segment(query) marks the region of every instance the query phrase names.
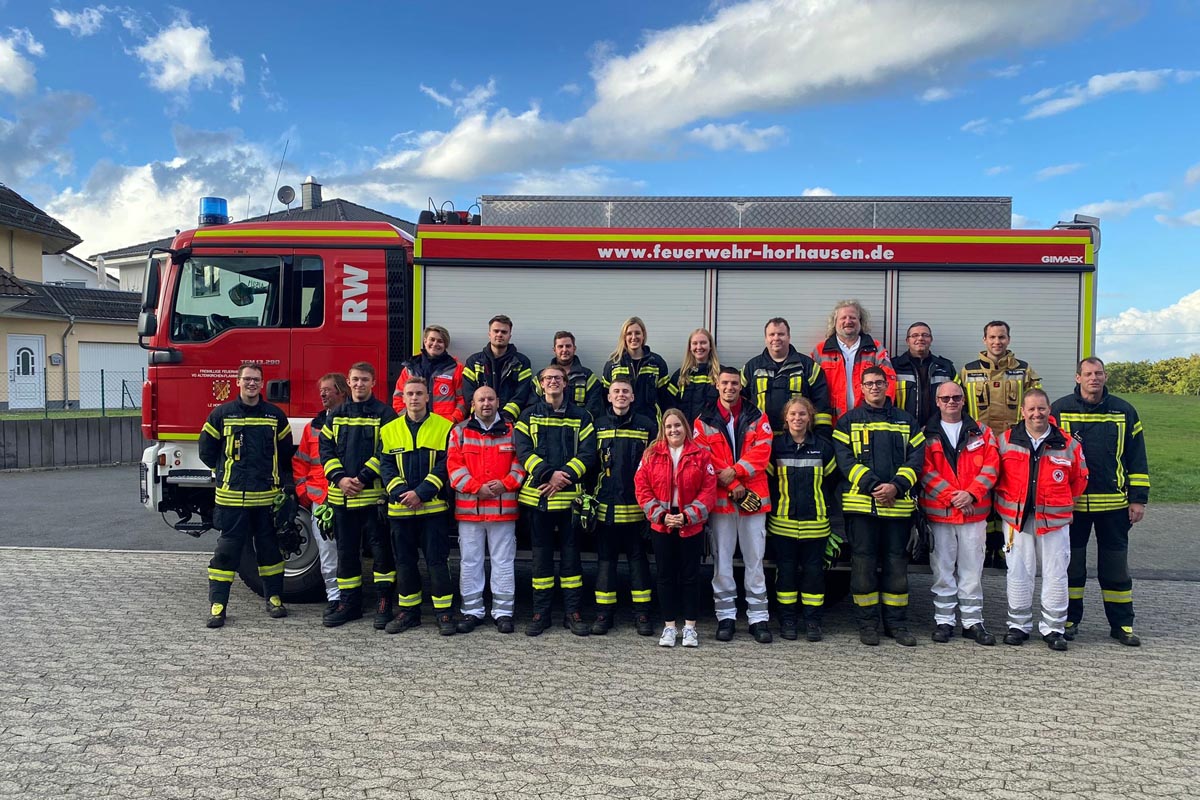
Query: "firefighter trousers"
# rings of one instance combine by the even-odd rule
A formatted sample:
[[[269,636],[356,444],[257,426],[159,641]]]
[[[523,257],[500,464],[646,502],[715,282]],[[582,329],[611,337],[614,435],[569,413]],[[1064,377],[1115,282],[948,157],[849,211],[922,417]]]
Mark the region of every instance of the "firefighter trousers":
[[[598,555],[598,567],[595,591],[597,612],[611,614],[617,602],[617,567],[620,554],[624,551],[630,568],[632,605],[635,614],[647,613],[651,599],[651,578],[648,558],[645,550],[643,534],[646,529],[646,522],[639,523],[599,524],[596,531],[596,540]]]
[[[337,545],[337,580],[342,602],[350,606],[361,607],[363,582],[361,553],[364,539],[369,543],[373,559],[373,581],[380,597],[388,597],[392,593],[396,576],[392,548],[387,532],[379,522],[377,507],[373,505],[354,509],[334,505],[334,523]]]
[[[906,547],[912,522],[911,517],[889,518],[849,513],[845,515],[848,541],[851,549],[851,572],[850,585],[859,629],[878,629],[882,609],[882,620],[886,630],[907,629],[908,588]],[[877,569],[882,565],[882,577],[877,576]]]
[[[284,561],[277,542],[272,508],[268,506],[246,507],[230,507],[218,506],[214,517],[221,530],[208,570],[210,603],[228,604],[231,586],[248,540],[252,541],[258,564],[258,574],[262,578],[265,597],[282,595]]]
[[[982,572],[985,555],[986,521],[959,524],[931,523],[933,549],[930,555],[930,564],[934,579],[932,590],[934,597],[934,620],[936,625],[956,625],[956,609],[965,629],[983,622]]]
[[[804,620],[808,622],[820,622],[825,589],[824,574],[824,556],[829,536],[804,538],[776,535],[770,536],[776,563],[776,598],[781,615],[784,619],[795,619],[797,615],[797,604],[801,607]]]
[[[453,585],[448,566],[449,545],[448,536],[448,511],[434,514],[390,518],[391,542],[396,561],[396,579],[397,607],[420,616],[422,597],[421,578],[418,565],[419,551],[423,552],[430,577],[432,601],[436,616],[450,612],[453,599]]]
[[[562,589],[564,608],[567,615],[581,611],[582,593],[582,570],[577,535],[572,523],[572,513],[569,508],[560,510],[529,509],[529,518],[532,542],[533,592],[533,611],[548,617],[551,612],[555,575],[554,557],[556,538],[560,549],[559,584]]]
[[[1091,533],[1094,527],[1097,543],[1097,572],[1106,616],[1111,629],[1132,627],[1134,618],[1132,595],[1132,582],[1128,567],[1128,543],[1131,526],[1128,508],[1102,512],[1075,512],[1070,528],[1071,561],[1068,570],[1068,623],[1078,626],[1083,617],[1083,598],[1087,575],[1086,552]]]
[[[513,616],[515,601],[515,573],[514,566],[516,550],[515,521],[458,522],[458,539],[461,559],[460,574],[461,615],[483,619],[485,615],[484,593],[485,581],[485,544],[490,563],[490,583],[493,619]]]
[[[1070,554],[1069,524],[1038,535],[1018,531],[1005,524],[1006,536],[1012,540],[1012,548],[1007,557],[1008,567],[1006,586],[1008,609],[1008,627],[1028,634],[1032,633],[1034,581],[1039,560],[1041,564],[1041,618],[1038,631],[1044,636],[1052,632],[1063,633],[1067,617],[1068,577],[1067,573]]]
[[[747,607],[747,615],[750,625],[769,620],[769,610],[763,561],[765,555],[766,533],[766,513],[742,514],[739,510],[731,513],[711,515],[709,519],[713,547],[714,571],[712,585],[716,618],[720,620],[736,618],[737,586],[733,570],[734,548],[740,548],[744,569],[743,581]]]

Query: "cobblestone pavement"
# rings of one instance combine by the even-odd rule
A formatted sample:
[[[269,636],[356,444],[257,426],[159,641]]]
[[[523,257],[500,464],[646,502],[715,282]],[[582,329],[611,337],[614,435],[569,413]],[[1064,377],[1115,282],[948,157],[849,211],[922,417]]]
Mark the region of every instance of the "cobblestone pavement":
[[[469,636],[439,637],[431,624],[393,637],[374,631],[366,620],[333,631],[320,628],[320,606],[296,606],[288,620],[269,620],[259,599],[235,584],[227,628],[206,630],[204,555],[3,549],[9,587],[0,637],[0,798],[377,798],[621,797],[670,798],[1119,798],[1200,796],[1196,743],[1200,738],[1200,621],[1200,583],[1142,581],[1135,586],[1143,648],[1127,649],[1108,639],[1095,584],[1089,584],[1086,627],[1068,653],[1051,653],[1040,642],[985,648],[957,638],[945,646],[929,642],[929,576],[913,575],[912,612],[919,647],[858,645],[844,603],[828,614],[826,642],[755,644],[743,630],[731,645],[714,642],[712,621],[703,623],[701,648],[664,650],[624,625],[606,637],[580,639],[557,627],[536,639],[481,628]],[[1003,632],[1003,578],[985,579],[990,627]]]

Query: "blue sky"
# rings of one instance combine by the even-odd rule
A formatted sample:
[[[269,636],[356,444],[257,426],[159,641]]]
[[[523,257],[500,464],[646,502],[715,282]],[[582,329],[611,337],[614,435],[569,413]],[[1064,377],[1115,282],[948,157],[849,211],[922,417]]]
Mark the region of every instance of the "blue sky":
[[[280,182],[296,186],[311,173],[326,193],[413,219],[429,197],[466,207],[480,194],[527,193],[698,195],[1012,195],[1015,227],[1046,227],[1078,211],[1102,217],[1100,350],[1111,358],[1156,357],[1200,351],[1200,10],[1198,2],[1043,2],[768,0],[704,3],[366,3],[59,5],[0,0],[0,180],[56,216],[86,239],[74,252],[85,255],[165,235],[194,223],[199,195],[225,195],[235,217],[265,212],[285,142],[289,144]]]

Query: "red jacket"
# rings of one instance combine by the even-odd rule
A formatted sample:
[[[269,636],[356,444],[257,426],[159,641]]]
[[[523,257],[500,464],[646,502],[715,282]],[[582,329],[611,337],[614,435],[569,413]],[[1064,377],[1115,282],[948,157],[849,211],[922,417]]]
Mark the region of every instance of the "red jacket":
[[[919,507],[930,522],[948,524],[961,524],[978,522],[986,520],[992,508],[992,491],[998,479],[1000,461],[996,438],[990,429],[963,415],[957,448],[950,448],[941,425],[940,417],[932,418],[925,430],[924,466],[920,482]],[[951,497],[959,490],[968,491],[974,498],[973,513],[967,514],[951,504]]]
[[[856,407],[861,400],[861,384],[862,374],[865,369],[873,366],[882,368],[886,374],[888,382],[887,395],[894,403],[897,377],[886,350],[881,343],[865,333],[861,333],[859,347],[855,354],[855,363],[853,369],[853,397],[847,397],[844,357],[835,335],[815,345],[811,355],[824,372],[829,389],[830,401],[833,411],[833,423],[849,409]]]
[[[716,475],[709,452],[693,440],[684,445],[677,470],[673,468],[669,447],[664,441],[654,442],[645,453],[635,477],[635,492],[637,501],[644,511],[652,529],[661,533],[670,532],[661,522],[670,511],[676,490],[678,491],[679,507],[687,522],[680,532],[680,537],[690,537],[700,533],[708,516],[716,501]]]
[[[500,419],[485,432],[475,417],[471,419],[455,426],[449,438],[447,464],[450,485],[456,490],[455,517],[459,520],[473,522],[500,521],[512,521],[518,518],[517,493],[527,474],[517,458],[512,424]],[[498,497],[483,499],[477,496],[483,484],[492,480],[501,480],[506,491]]]
[[[1074,502],[1087,488],[1088,472],[1082,448],[1078,441],[1068,436],[1059,428],[1052,426],[1039,454],[1035,456],[1024,424],[1019,423],[1003,433],[999,440],[1000,474],[995,500],[999,517],[1012,528],[1021,529],[1033,493],[1033,512],[1036,517],[1036,532],[1040,535],[1071,522]]]
[[[423,378],[427,382],[430,399],[429,411],[457,423],[465,420],[470,402],[463,397],[463,365],[447,354],[434,365],[419,354],[404,364],[394,389],[392,405],[398,415],[404,415],[406,407],[403,396],[404,383],[413,375]]]
[[[718,488],[718,496],[714,514],[727,514],[737,512],[739,507],[729,499],[729,492],[741,486],[759,495],[762,505],[758,513],[767,514],[771,509],[770,487],[767,471],[771,458],[773,435],[768,418],[758,408],[743,399],[735,427],[735,435],[739,444],[735,460],[725,421],[716,403],[695,420],[694,429],[696,441],[712,453],[712,463],[717,472],[732,466],[737,476],[729,486]]]
[[[292,469],[296,487],[297,500],[301,506],[311,509],[314,505],[325,503],[328,495],[328,481],[323,468],[319,452],[319,431],[325,423],[325,413],[323,410],[319,416],[305,426],[301,439],[292,461]]]

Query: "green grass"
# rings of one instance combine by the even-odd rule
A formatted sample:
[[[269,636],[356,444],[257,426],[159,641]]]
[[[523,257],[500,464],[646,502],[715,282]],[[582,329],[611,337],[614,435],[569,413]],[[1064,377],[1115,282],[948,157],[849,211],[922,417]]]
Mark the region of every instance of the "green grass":
[[[0,420],[11,420],[57,418],[91,418],[129,416],[140,416],[141,409],[107,409],[103,415],[99,409],[91,410],[72,409],[68,410],[50,410],[47,414],[45,410],[38,409],[29,411],[6,411],[0,412]]]
[[[1147,443],[1152,503],[1169,502],[1200,503],[1200,397],[1152,394],[1127,394],[1122,396],[1135,406],[1143,423]]]

